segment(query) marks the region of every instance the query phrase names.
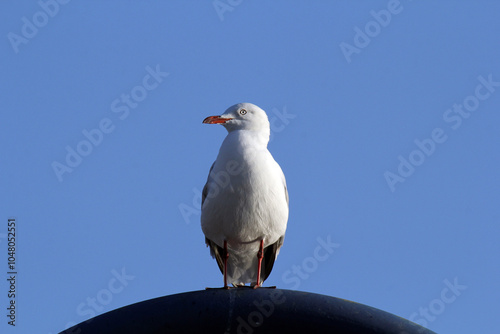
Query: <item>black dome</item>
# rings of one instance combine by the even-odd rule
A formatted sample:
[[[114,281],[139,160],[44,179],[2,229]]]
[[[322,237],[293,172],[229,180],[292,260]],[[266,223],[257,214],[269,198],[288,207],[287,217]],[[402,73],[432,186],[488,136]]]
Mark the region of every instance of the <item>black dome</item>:
[[[184,293],[161,297],[141,302],[117,309],[88,320],[62,332],[63,334],[110,333],[124,334],[133,333],[263,333],[342,333],[429,334],[433,332],[407,320],[383,311],[361,304],[329,296],[297,291],[267,288],[252,289],[245,288],[214,289]]]

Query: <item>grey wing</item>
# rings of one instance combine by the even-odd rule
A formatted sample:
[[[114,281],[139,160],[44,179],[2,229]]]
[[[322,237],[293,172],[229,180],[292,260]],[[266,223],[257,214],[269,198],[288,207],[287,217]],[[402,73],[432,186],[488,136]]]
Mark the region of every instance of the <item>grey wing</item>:
[[[224,263],[223,257],[225,254],[224,248],[223,248],[219,246],[215,243],[207,238],[205,238],[206,245],[210,248],[210,253],[212,257],[216,259],[219,268],[221,272],[222,273],[223,273]]]
[[[262,271],[261,278],[264,282],[267,279],[271,272],[279,250],[283,244],[284,239],[284,235],[278,239],[278,241],[271,245],[270,245],[264,249],[263,269]]]
[[[287,201],[287,206],[289,206],[289,197],[286,183],[286,179],[284,174],[279,165],[278,166],[278,167],[281,171],[281,176],[284,189],[285,193],[286,203]]]
[[[222,257],[224,254],[224,250],[223,248],[218,246],[215,242],[212,241],[207,238],[205,238],[206,245],[210,248],[210,253],[212,257],[216,259],[218,266],[222,273],[223,273],[223,266],[224,266]],[[214,167],[215,163],[216,162],[214,162],[211,167],[208,174],[207,181],[202,191],[202,201],[201,206],[203,209],[203,203],[204,203],[209,191],[210,175]]]
[[[207,176],[207,181],[202,191],[202,200],[201,207],[203,207],[203,204],[208,194],[208,185],[210,181],[210,175],[214,167],[215,163],[216,162],[214,162],[211,167],[209,171],[208,178]],[[287,196],[287,202],[288,200],[288,194]]]
[[[270,245],[264,249],[264,259],[263,268],[261,278],[264,282],[268,277],[272,270],[278,253],[283,244],[284,240],[284,235],[277,240],[274,244]],[[283,178],[283,183],[286,201],[288,207],[289,203],[289,197],[285,178],[283,174],[282,180]]]
[[[289,197],[287,189],[286,183],[284,180],[284,188],[285,194],[287,205],[288,207],[289,205]]]
[[[218,266],[222,273],[223,273],[223,266],[224,266],[222,257],[224,254],[224,249],[216,244],[216,243],[212,241],[207,238],[205,238],[206,245],[210,248],[210,253],[212,257],[216,259]],[[203,208],[203,204],[208,194],[209,190],[208,191],[210,180],[210,175],[214,167],[215,163],[216,162],[214,162],[211,167],[207,178],[207,181],[202,191],[202,201],[201,205]]]

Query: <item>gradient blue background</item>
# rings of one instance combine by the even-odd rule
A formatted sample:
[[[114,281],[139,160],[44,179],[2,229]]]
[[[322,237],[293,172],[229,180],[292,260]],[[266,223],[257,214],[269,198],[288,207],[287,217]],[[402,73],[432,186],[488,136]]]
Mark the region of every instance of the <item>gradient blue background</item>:
[[[389,24],[374,33],[369,44],[347,60],[339,47],[342,42],[354,45],[355,30],[375,20],[370,12],[388,8],[389,1],[241,1],[219,16],[211,1],[74,1],[60,5],[57,13],[15,52],[7,36],[10,32],[21,35],[24,16],[30,21],[43,8],[35,1],[5,2],[0,13],[2,114],[0,125],[1,161],[0,258],[5,278],[7,218],[16,217],[18,226],[18,308],[16,329],[7,326],[7,280],[0,279],[0,332],[5,333],[55,333],[98,314],[151,298],[222,285],[222,277],[206,246],[199,224],[199,195],[226,132],[222,127],[201,124],[205,116],[221,114],[231,104],[245,101],[260,105],[276,123],[269,149],[285,171],[290,197],[290,217],[285,243],[266,285],[332,295],[376,307],[403,317],[425,320],[418,312],[433,306],[427,327],[439,333],[495,333],[500,325],[499,210],[500,86],[455,130],[442,118],[445,111],[475,93],[479,75],[500,82],[500,3],[496,1],[401,1]],[[402,183],[397,183],[392,192],[383,174],[387,171],[397,173],[400,155],[407,159],[417,147],[413,140],[429,138],[434,128],[441,128],[448,138]],[[65,163],[67,145],[74,149],[85,138],[81,131],[94,129],[107,117],[114,127],[71,173],[65,173],[60,183],[51,165],[54,161]],[[114,100],[131,92],[156,65],[169,75],[123,119],[110,108]],[[339,244],[324,262],[313,259],[319,238]],[[467,286],[451,303],[444,303],[441,296],[446,282]],[[124,286],[114,280],[113,270],[132,276]],[[94,298],[98,301],[97,310],[86,303]],[[307,276],[292,273],[298,266]],[[285,122],[276,115],[286,112]],[[454,295],[446,289],[447,301]],[[180,211],[191,208],[187,216]]]

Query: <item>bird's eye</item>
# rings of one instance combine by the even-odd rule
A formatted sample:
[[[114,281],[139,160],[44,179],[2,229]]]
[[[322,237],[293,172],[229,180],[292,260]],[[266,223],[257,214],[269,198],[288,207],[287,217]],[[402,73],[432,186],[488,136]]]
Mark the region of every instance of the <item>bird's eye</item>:
[[[238,112],[242,115],[244,115],[248,112],[244,109],[242,109]]]

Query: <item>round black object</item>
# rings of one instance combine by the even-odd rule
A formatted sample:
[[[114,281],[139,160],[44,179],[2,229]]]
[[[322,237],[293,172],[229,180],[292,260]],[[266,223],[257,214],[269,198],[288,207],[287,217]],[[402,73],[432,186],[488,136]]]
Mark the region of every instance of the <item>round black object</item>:
[[[143,333],[147,334],[174,333],[233,333],[237,334],[264,333],[373,333],[396,334],[430,334],[434,332],[402,318],[372,307],[329,296],[297,291],[267,288],[252,289],[245,288],[213,289],[184,293],[161,297],[141,302],[117,309],[88,320],[66,330],[60,333],[69,334],[108,333],[130,334]]]

